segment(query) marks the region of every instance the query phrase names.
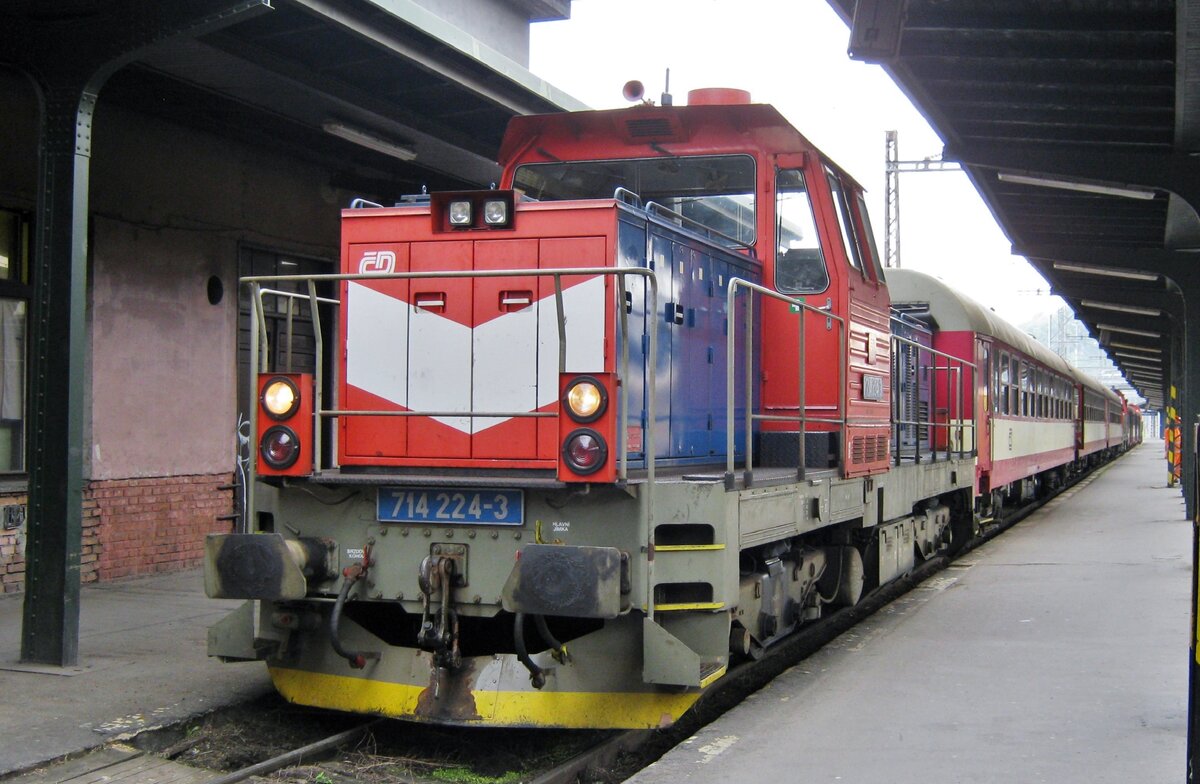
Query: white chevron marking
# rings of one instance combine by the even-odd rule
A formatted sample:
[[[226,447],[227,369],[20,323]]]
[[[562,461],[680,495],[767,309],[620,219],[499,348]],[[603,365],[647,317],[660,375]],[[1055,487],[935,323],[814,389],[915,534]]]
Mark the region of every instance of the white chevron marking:
[[[558,335],[553,294],[520,310],[497,317],[473,329],[351,281],[347,294],[347,381],[351,385],[407,409],[469,412],[473,403],[476,410],[533,411],[552,403],[558,396]],[[604,365],[604,278],[596,277],[563,291],[567,338],[566,367],[568,372],[602,372]],[[435,419],[463,433],[477,433],[509,420],[497,418],[439,417]]]

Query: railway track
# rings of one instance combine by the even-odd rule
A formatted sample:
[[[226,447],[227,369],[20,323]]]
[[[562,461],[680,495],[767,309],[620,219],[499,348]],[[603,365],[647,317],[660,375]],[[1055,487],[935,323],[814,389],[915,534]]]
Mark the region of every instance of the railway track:
[[[936,555],[918,564],[911,573],[872,593],[857,605],[837,611],[767,650],[761,659],[734,666],[677,725],[667,730],[626,732],[460,729],[378,720],[363,722],[360,717],[296,708],[273,696],[268,704],[246,706],[171,730],[140,735],[137,744],[148,752],[213,771],[194,780],[209,784],[234,784],[245,781],[315,782],[319,784],[380,784],[401,781],[427,784],[567,784],[571,782],[618,782],[636,772],[824,645],[1047,504],[1102,474],[1104,466],[1075,480],[1050,497],[1026,505],[990,522],[953,556]]]

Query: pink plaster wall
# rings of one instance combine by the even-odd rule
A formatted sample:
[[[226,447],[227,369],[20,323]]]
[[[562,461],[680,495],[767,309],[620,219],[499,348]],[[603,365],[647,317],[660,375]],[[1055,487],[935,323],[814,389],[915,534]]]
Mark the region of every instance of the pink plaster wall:
[[[235,454],[236,400],[237,258],[242,242],[286,252],[335,257],[339,233],[339,208],[349,197],[328,187],[328,172],[223,139],[110,108],[98,113],[92,183],[91,387],[87,477],[96,480],[230,472]],[[221,279],[225,294],[219,305],[208,303],[207,282],[214,275]]]

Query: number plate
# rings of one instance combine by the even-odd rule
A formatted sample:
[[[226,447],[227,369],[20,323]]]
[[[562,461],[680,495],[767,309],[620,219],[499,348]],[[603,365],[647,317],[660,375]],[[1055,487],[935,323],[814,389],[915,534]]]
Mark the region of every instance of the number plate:
[[[377,519],[382,522],[463,525],[477,524],[494,525],[523,525],[523,491],[510,489],[411,487],[386,487],[379,490],[377,500]]]

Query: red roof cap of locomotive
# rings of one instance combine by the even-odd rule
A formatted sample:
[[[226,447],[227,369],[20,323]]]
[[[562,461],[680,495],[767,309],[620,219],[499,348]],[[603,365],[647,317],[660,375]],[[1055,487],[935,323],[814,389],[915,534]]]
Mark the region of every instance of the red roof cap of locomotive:
[[[682,154],[718,154],[760,148],[776,153],[815,153],[829,166],[854,180],[810,142],[772,105],[740,102],[741,98],[749,99],[749,92],[724,88],[708,88],[688,94],[702,93],[700,105],[676,106],[638,105],[620,109],[519,116],[510,121],[501,146],[499,163],[506,168],[512,160],[525,157],[529,149],[542,149],[551,156],[560,156],[563,148],[577,152],[565,160],[596,160],[646,156],[649,144],[682,144],[686,149],[669,149]]]
[[[732,88],[702,88],[688,91],[688,106],[735,105],[751,104],[751,95],[749,91]]]

